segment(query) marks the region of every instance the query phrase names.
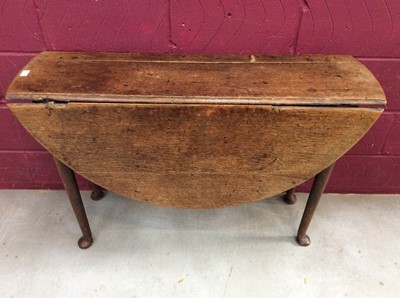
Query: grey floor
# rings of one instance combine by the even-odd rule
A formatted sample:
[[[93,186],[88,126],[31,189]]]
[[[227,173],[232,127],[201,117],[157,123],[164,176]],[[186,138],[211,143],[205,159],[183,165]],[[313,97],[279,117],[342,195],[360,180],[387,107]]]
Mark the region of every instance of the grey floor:
[[[275,198],[237,207],[209,210],[179,210],[153,206],[123,198],[109,192],[102,201],[94,202],[89,199],[89,192],[82,192],[95,239],[93,246],[86,250],[79,249],[76,242],[80,235],[78,227],[65,193],[61,191],[4,191],[0,192],[0,297],[243,297],[400,297],[400,196],[324,195],[309,230],[312,243],[309,247],[301,247],[296,244],[294,237],[306,200],[306,194],[298,194],[298,204],[290,206]]]

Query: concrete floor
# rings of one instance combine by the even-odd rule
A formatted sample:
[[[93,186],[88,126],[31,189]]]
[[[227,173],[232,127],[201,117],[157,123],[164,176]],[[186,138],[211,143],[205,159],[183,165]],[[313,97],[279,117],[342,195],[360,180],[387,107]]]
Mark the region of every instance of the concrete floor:
[[[126,199],[109,192],[102,201],[94,202],[89,199],[89,192],[82,192],[95,239],[93,246],[86,250],[79,249],[76,242],[81,234],[65,193],[61,191],[12,191],[2,190],[0,196],[0,297],[242,297],[400,297],[400,196],[324,195],[309,230],[312,244],[305,248],[297,245],[294,238],[306,200],[306,194],[298,194],[298,204],[290,206],[275,198],[237,207],[209,210],[180,210],[154,206]]]

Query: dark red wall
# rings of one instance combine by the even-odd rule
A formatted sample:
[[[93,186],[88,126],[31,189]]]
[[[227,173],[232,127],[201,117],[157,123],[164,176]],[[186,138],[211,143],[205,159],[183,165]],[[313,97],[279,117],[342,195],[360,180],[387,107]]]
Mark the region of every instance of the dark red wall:
[[[42,50],[83,51],[115,51],[189,53],[295,54],[323,53],[328,54],[350,54],[355,56],[371,70],[382,84],[388,99],[387,110],[370,131],[349,153],[338,162],[327,190],[334,192],[383,193],[400,193],[400,0],[214,0],[124,1],[86,0],[0,0],[1,13],[0,18],[0,188],[57,188],[61,186],[49,154],[29,136],[10,113],[4,102],[4,94],[10,81],[31,57]]]

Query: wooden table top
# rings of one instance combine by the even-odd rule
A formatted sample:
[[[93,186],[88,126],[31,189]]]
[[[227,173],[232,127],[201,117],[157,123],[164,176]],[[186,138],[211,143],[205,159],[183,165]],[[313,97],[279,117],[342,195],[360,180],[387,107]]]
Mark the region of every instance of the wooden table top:
[[[182,56],[105,53],[67,53],[47,52],[38,55],[23,69],[10,86],[7,95],[8,99],[27,99],[39,102],[29,103],[9,103],[9,107],[26,129],[59,160],[87,179],[105,188],[130,198],[161,205],[189,208],[211,208],[242,204],[278,194],[307,180],[337,160],[359,140],[382,113],[385,97],[377,81],[366,68],[351,56],[288,56],[278,57],[256,56]]]
[[[223,55],[219,56],[189,55],[171,55],[116,53],[89,53],[43,52],[30,61],[15,79],[9,88],[7,94],[7,99],[37,100],[45,98],[54,100],[84,102],[114,102],[159,103],[254,104],[279,105],[306,105],[321,106],[356,105],[381,106],[386,103],[383,91],[376,79],[364,66],[351,56],[324,56],[320,55],[300,56],[283,56]]]

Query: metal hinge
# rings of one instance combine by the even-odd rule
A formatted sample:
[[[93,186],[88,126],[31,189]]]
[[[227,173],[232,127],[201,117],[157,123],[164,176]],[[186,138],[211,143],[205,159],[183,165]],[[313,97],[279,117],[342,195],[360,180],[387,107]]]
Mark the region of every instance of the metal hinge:
[[[59,101],[49,98],[40,98],[38,99],[33,101],[33,103],[37,103],[51,105],[62,104],[64,105],[68,103],[63,101]]]

